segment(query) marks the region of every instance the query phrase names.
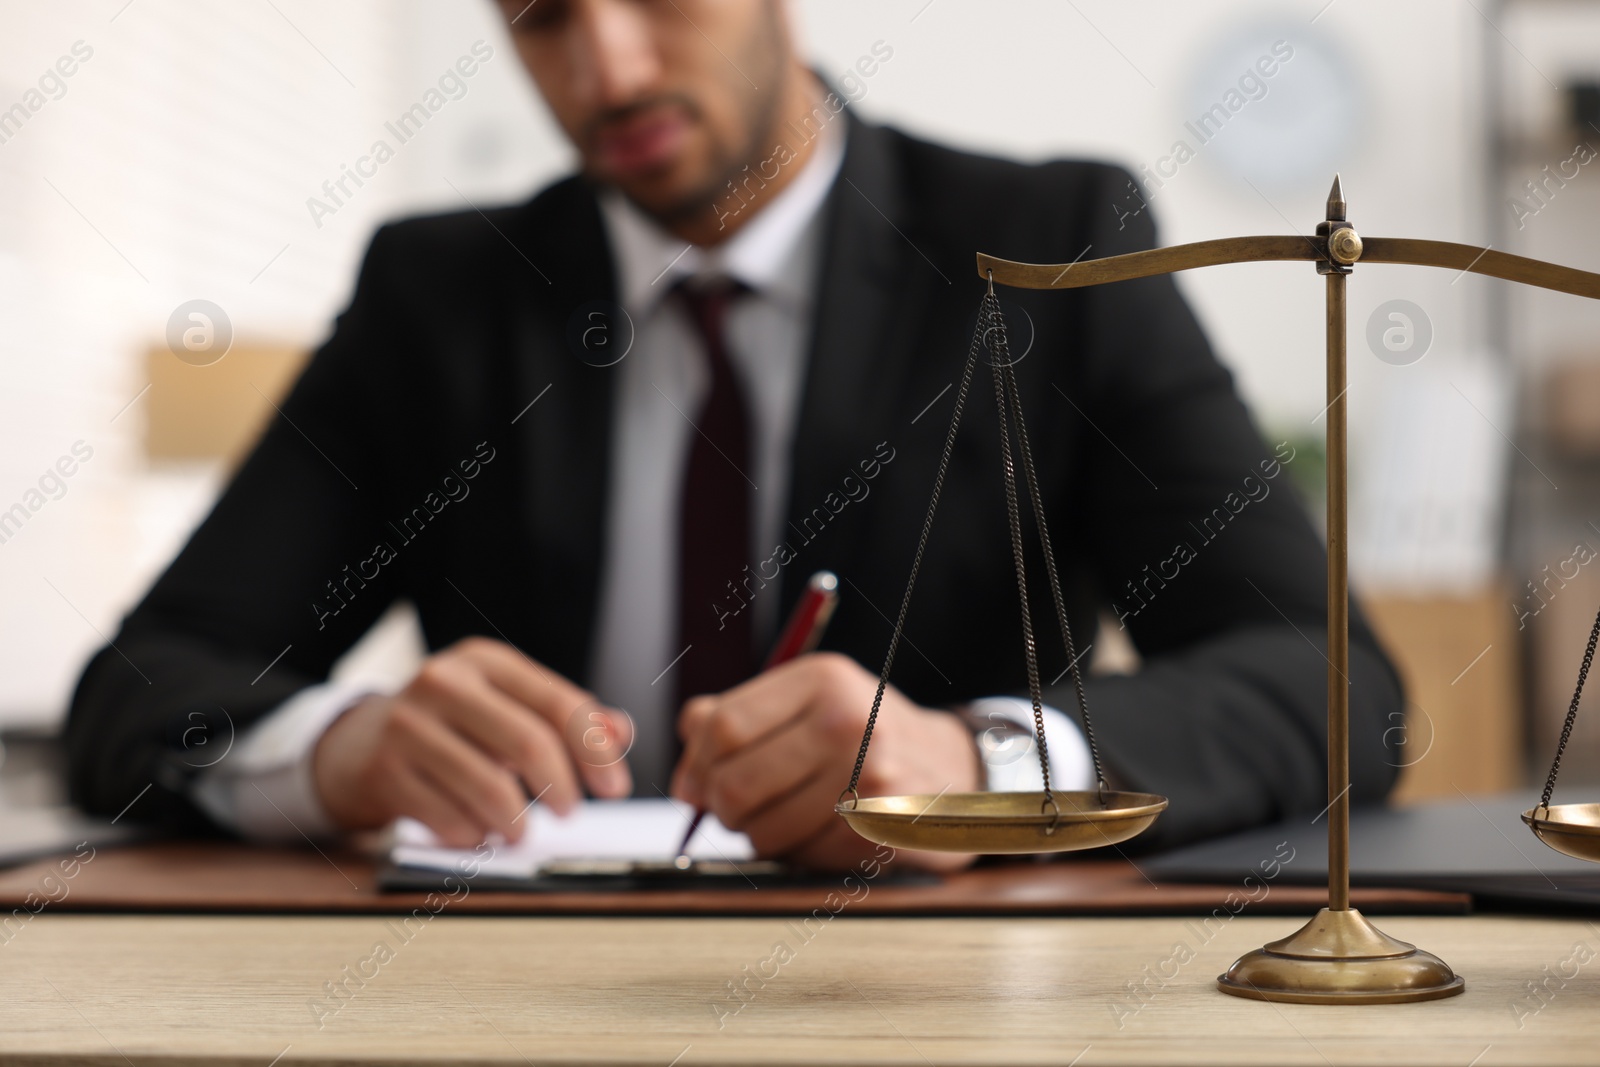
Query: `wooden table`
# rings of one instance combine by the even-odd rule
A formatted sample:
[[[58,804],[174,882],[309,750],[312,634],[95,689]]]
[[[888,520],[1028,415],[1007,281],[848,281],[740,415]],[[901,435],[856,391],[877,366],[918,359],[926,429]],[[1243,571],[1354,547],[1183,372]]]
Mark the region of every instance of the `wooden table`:
[[[357,850],[262,847],[206,840],[99,849],[88,862],[62,868],[63,857],[51,857],[0,872],[0,916],[49,895],[52,911],[295,913],[408,913],[425,903],[425,892],[385,893],[378,891],[375,857]],[[852,915],[953,915],[1214,914],[1247,909],[1250,915],[1277,913],[1307,915],[1326,902],[1326,885],[1289,885],[1287,878],[1271,883],[1266,893],[1247,889],[1241,878],[1225,884],[1153,883],[1135,862],[1087,855],[1056,863],[1014,862],[959,871],[930,884],[903,884],[882,877],[865,893],[853,890]],[[450,914],[751,915],[804,915],[825,904],[830,894],[846,888],[837,877],[802,886],[718,889],[530,892],[493,891],[476,882],[450,903]],[[1352,891],[1353,906],[1372,912],[1466,914],[1471,908],[1468,894],[1360,886]]]
[[[699,1063],[1090,1064],[1206,1063],[1471,1065],[1593,1063],[1600,1059],[1600,930],[1583,920],[1495,917],[1384,917],[1383,929],[1437,952],[1467,977],[1467,992],[1451,1000],[1406,1006],[1330,1007],[1270,1005],[1216,993],[1212,980],[1236,955],[1293,929],[1285,917],[1239,917],[1206,931],[1184,918],[852,918],[847,911],[806,931],[792,918],[479,917],[438,914],[400,932],[396,917],[87,916],[44,910],[0,944],[0,1061],[38,1064],[160,1065],[433,1062],[532,1065],[596,1063],[689,1067]],[[349,994],[329,995],[342,980]]]

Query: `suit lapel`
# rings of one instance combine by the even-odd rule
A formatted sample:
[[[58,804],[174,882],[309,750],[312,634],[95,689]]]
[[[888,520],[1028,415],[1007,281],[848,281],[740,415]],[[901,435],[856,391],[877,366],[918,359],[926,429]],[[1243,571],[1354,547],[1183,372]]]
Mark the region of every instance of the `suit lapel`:
[[[573,178],[538,198],[524,216],[525,225],[509,239],[538,263],[548,278],[516,270],[513,395],[506,400],[513,422],[511,442],[520,467],[518,512],[526,533],[535,588],[531,627],[538,636],[538,652],[552,667],[575,679],[586,679],[599,600],[606,502],[610,471],[615,366],[598,366],[592,328],[610,331],[612,341],[631,340],[631,327],[616,308],[614,267],[603,223],[591,186]]]
[[[841,171],[828,200],[808,362],[794,438],[787,517],[792,534],[810,512],[839,490],[841,480],[870,455],[889,414],[898,407],[915,342],[914,330],[892,328],[896,322],[912,325],[903,312],[931,280],[942,290],[945,284],[909,243],[899,167],[886,131],[864,124],[846,111],[848,143]],[[780,608],[785,618],[816,564],[809,563],[784,570]],[[860,543],[834,544],[825,556],[843,574]]]

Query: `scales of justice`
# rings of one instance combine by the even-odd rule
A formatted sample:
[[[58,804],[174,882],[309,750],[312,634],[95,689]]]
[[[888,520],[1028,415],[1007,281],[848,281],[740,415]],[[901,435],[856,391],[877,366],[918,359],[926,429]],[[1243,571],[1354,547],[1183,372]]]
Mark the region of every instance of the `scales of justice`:
[[[1350,222],[1337,175],[1315,235],[1224,238],[1067,264],[1026,264],[978,254],[977,271],[988,284],[966,360],[930,503],[849,786],[841,794],[835,810],[864,838],[899,849],[999,854],[1063,852],[1117,844],[1145,831],[1167,806],[1166,797],[1108,789],[1094,737],[1047,527],[995,284],[1034,289],[1080,288],[1223,264],[1264,261],[1310,261],[1326,279],[1327,629],[1328,904],[1297,932],[1241,956],[1217,981],[1222,992],[1259,1000],[1330,1004],[1400,1003],[1444,998],[1463,991],[1464,982],[1441,958],[1385,934],[1350,906],[1349,802],[1346,319],[1346,279],[1361,263],[1417,264],[1479,274],[1600,300],[1600,274],[1452,242],[1360,236]],[[1011,543],[1020,599],[1026,665],[1043,791],[861,797],[857,789],[980,354],[987,353],[1000,415],[1000,436]],[[1086,792],[1051,789],[1034,629],[1028,602],[1017,477],[1021,467],[1098,786]],[[1600,863],[1600,804],[1549,805],[1600,631],[1597,615],[1541,802],[1522,817],[1544,843],[1574,857]]]

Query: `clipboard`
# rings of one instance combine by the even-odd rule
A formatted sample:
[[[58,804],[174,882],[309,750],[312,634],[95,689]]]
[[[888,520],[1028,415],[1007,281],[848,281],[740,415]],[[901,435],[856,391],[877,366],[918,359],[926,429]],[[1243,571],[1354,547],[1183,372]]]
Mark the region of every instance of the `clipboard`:
[[[704,891],[749,892],[766,888],[832,887],[839,885],[839,872],[813,870],[771,860],[695,860],[684,868],[669,860],[570,859],[549,862],[530,878],[485,872],[469,880],[473,891],[544,893],[655,891]],[[462,875],[433,868],[408,867],[387,860],[377,870],[377,885],[381,892],[445,892],[461,884]],[[900,887],[938,884],[938,876],[924,871],[888,870],[876,882]]]

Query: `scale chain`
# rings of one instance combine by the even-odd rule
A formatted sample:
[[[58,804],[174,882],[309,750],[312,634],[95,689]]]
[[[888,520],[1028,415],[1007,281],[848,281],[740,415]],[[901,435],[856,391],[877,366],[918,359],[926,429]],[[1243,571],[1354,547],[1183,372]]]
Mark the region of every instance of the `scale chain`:
[[[1015,421],[1018,448],[1066,654],[1103,807],[1107,788],[1085,696],[1083,680],[1049,536],[1039,484],[1021,406],[1020,394],[1009,354],[1008,332],[999,302],[991,286],[982,301],[930,501],[905,592],[849,784],[839,797],[858,797],[859,781],[898,647],[914,586],[920,569],[980,350],[989,352],[1000,418],[1001,448],[1014,567],[1017,574],[1029,690],[1046,804],[1054,806],[1035,639],[1029,603],[1014,460],[1011,449],[1009,425]]]
[[[1016,426],[1024,473],[1037,525],[1047,573],[1070,671],[1074,682],[1075,694],[1092,760],[1102,806],[1106,805],[1105,794],[1107,787],[1087,705],[1082,673],[1071,630],[1047,526],[1045,513],[1024,421],[1020,398],[1012,363],[1006,362],[1005,373],[1013,416]],[[1043,727],[1042,717],[1037,725],[1042,745]]]
[[[914,556],[909,578],[878,682],[873,702],[848,787],[840,795],[840,803],[847,793],[855,798],[874,727],[879,713],[905,622],[912,594],[921,565],[969,391],[983,337],[983,322],[981,316],[970,345],[940,461],[928,509]]]
[[[1562,758],[1574,726],[1584,685],[1600,642],[1600,612],[1597,613],[1578,675],[1576,687],[1561,732],[1556,753],[1543,791],[1540,806],[1548,812]]]
[[[1014,463],[1010,444],[1008,409],[1003,366],[1010,360],[1006,330],[996,297],[990,292],[984,299],[979,321],[989,323],[983,331],[994,378],[1000,425],[1000,436],[1009,526],[1019,594],[1029,692],[1034,718],[1045,801],[1054,804],[1043,724],[1042,699],[1037,660],[1037,652],[1029,604]]]

